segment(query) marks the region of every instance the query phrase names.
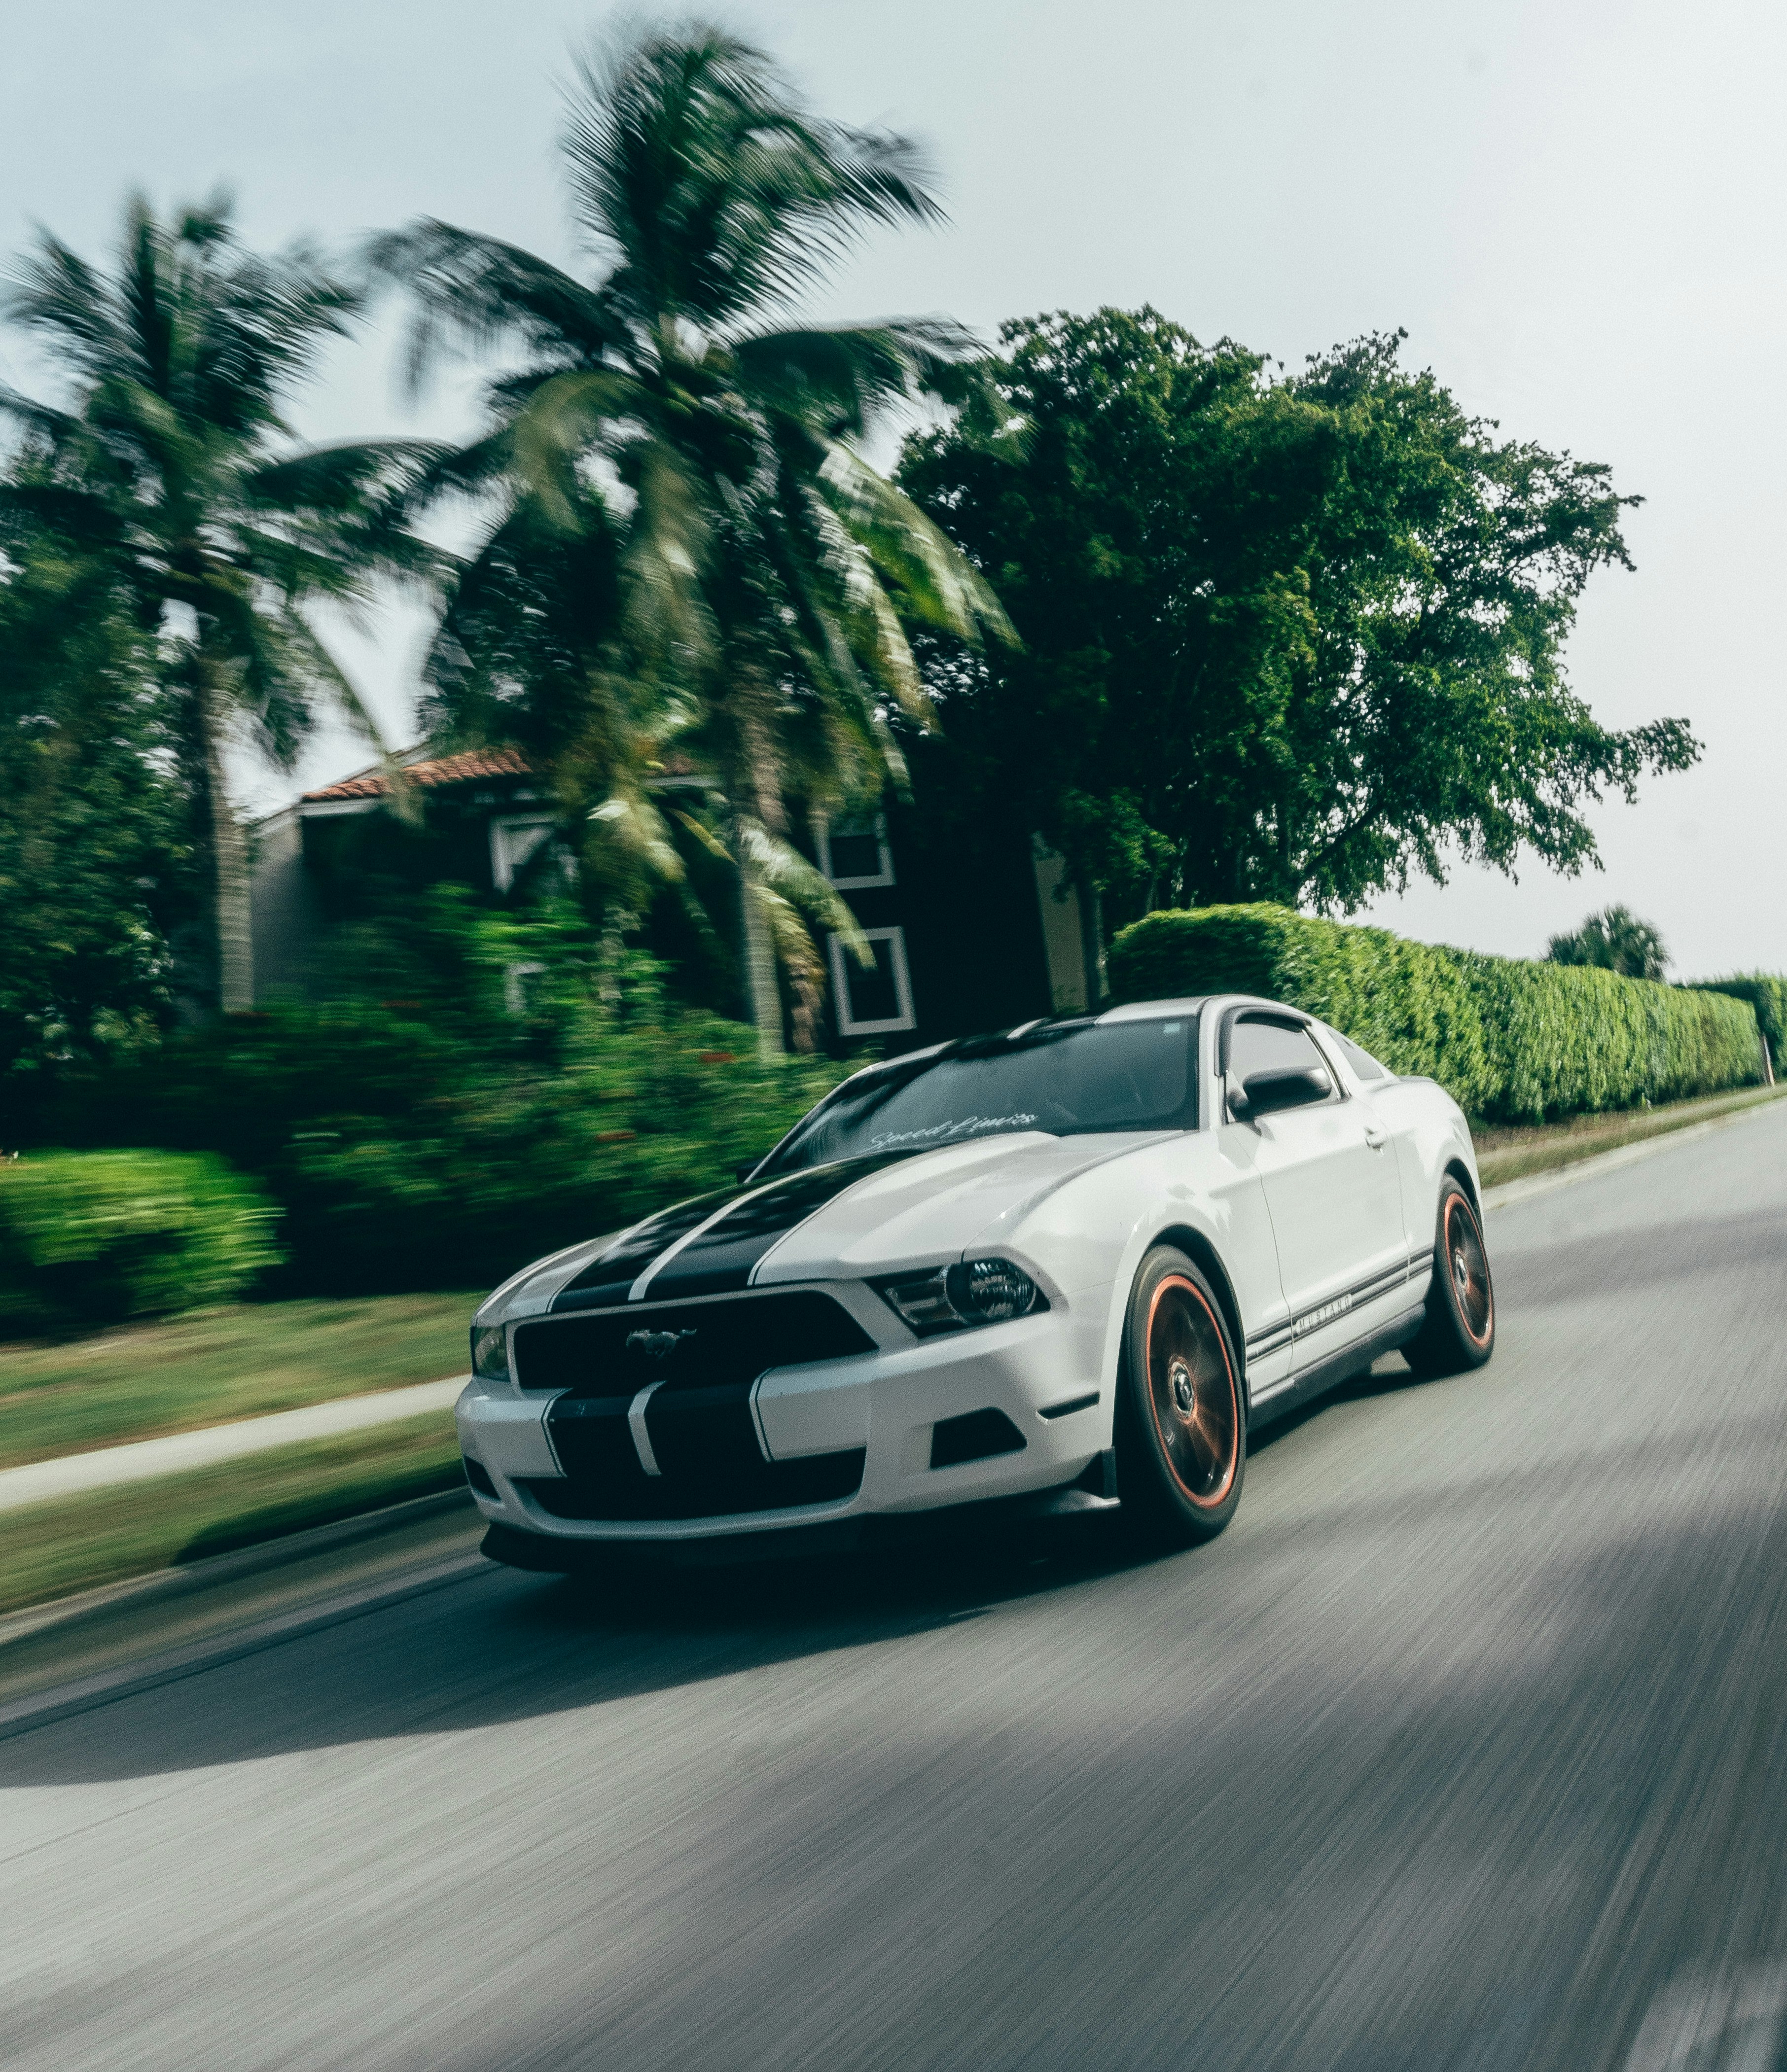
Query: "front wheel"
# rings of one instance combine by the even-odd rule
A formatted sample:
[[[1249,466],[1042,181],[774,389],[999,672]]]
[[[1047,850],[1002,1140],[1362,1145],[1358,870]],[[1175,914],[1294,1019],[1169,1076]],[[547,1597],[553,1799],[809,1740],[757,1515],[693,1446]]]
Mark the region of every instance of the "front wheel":
[[[1172,1247],[1159,1246],[1145,1258],[1130,1299],[1117,1407],[1116,1443],[1118,1493],[1130,1526],[1147,1544],[1186,1546],[1213,1538],[1226,1527],[1239,1502],[1246,1457],[1246,1416],[1238,1365],[1221,1305],[1208,1281],[1192,1260]]]
[[[1434,1275],[1427,1303],[1427,1315],[1417,1338],[1405,1349],[1405,1358],[1417,1375],[1434,1379],[1483,1367],[1493,1354],[1495,1334],[1495,1308],[1493,1287],[1480,1219],[1459,1181],[1449,1174],[1442,1182],[1437,1212]]]

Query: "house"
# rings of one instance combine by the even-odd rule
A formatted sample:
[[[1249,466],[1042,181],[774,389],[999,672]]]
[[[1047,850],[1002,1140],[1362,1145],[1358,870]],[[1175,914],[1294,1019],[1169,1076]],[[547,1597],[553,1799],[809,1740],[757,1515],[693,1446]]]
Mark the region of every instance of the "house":
[[[1063,884],[1062,861],[1014,830],[960,824],[926,798],[921,783],[913,801],[889,800],[883,811],[855,822],[813,825],[802,845],[856,915],[875,959],[871,971],[830,938],[829,1042],[839,1049],[873,1040],[890,1053],[1085,1004],[1103,990],[1095,930],[1085,927],[1077,895]],[[434,756],[422,748],[397,759],[400,779],[379,764],[313,791],[254,825],[253,927],[257,1001],[326,990],[332,934],[377,890],[457,882],[495,901],[517,897],[539,871],[567,866],[553,806],[521,754],[509,748]]]

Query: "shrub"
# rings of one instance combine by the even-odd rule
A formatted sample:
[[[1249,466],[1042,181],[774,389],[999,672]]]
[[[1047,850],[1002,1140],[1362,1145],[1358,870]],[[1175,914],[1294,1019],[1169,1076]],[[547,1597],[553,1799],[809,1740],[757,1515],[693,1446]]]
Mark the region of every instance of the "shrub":
[[[1701,982],[1690,989],[1721,993],[1748,1001],[1753,1008],[1761,1034],[1769,1049],[1773,1069],[1777,1077],[1787,1072],[1787,977],[1756,973]]]
[[[0,1170],[0,1334],[14,1336],[77,1329],[229,1300],[280,1258],[272,1235],[279,1213],[258,1186],[235,1173],[221,1157],[138,1150],[47,1154],[9,1161]]]
[[[279,1293],[340,1293],[492,1285],[531,1259],[616,1228],[673,1200],[730,1184],[850,1068],[826,1059],[761,1061],[748,1027],[669,1001],[651,960],[632,956],[619,972],[600,965],[599,944],[573,919],[513,920],[441,894],[408,916],[402,940],[367,941],[357,967],[376,977],[336,1000],[236,1017],[167,1042],[154,1056],[75,1086],[68,1110],[44,1123],[61,1134],[216,1151],[257,1178],[282,1207],[287,1264],[270,1285]],[[509,1012],[516,964],[527,966],[524,1013]],[[602,991],[618,977],[624,1006],[604,1005]]]
[[[1258,904],[1151,914],[1119,933],[1109,956],[1113,991],[1118,1000],[1239,990],[1283,1001],[1323,1018],[1402,1073],[1428,1075],[1443,1083],[1468,1113],[1491,1121],[1538,1121],[1584,1110],[1621,1108],[1751,1083],[1760,1075],[1756,1017],[1742,1002],[1593,968],[1493,957],[1410,942],[1381,929],[1344,926]]]

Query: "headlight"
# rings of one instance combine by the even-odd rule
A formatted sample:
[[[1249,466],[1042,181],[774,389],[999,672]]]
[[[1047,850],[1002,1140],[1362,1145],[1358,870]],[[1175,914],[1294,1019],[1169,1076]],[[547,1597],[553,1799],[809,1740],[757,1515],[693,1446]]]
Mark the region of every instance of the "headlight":
[[[1048,1305],[1033,1281],[1015,1265],[1000,1259],[981,1259],[936,1268],[924,1275],[878,1284],[880,1294],[916,1334],[925,1336],[974,1326],[1011,1320]]]
[[[471,1353],[472,1373],[480,1379],[506,1382],[511,1379],[504,1326],[473,1327],[471,1334]]]

